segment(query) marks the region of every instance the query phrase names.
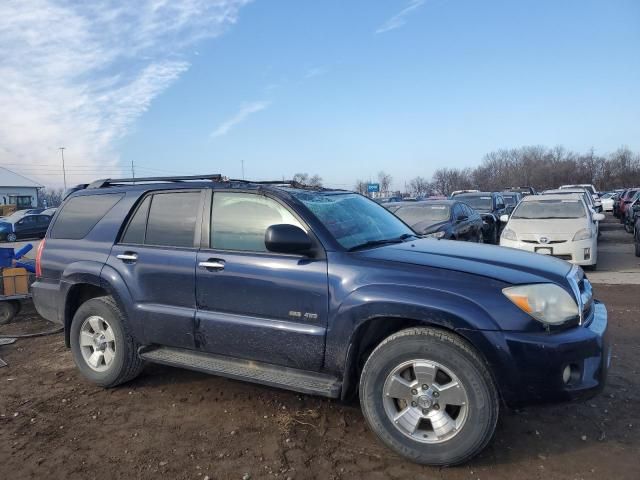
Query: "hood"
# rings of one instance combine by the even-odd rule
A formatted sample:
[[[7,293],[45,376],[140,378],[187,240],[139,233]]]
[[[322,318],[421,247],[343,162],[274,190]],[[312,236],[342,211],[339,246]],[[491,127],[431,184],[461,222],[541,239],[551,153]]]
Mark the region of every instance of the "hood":
[[[554,282],[566,285],[566,277],[572,267],[568,262],[551,257],[509,248],[490,245],[446,240],[422,239],[414,241],[406,242],[363,251],[358,255],[377,261],[387,261],[463,272],[496,279],[511,284]]]
[[[589,227],[587,218],[565,219],[512,219],[508,222],[507,227],[519,234],[548,235],[550,234],[569,235],[573,236],[577,231]]]
[[[448,225],[449,221],[447,220],[443,221],[425,220],[418,223],[412,226],[413,230],[417,232],[422,234],[426,234],[435,232]]]

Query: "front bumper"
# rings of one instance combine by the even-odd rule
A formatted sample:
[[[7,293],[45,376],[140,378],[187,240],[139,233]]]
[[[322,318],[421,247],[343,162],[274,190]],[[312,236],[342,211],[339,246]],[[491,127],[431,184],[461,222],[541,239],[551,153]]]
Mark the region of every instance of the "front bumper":
[[[611,357],[608,334],[608,314],[604,304],[595,301],[591,313],[582,325],[559,332],[543,334],[504,332],[504,342],[511,365],[508,375],[510,381],[504,396],[508,404],[514,406],[544,402],[586,399],[593,396],[604,388]],[[563,377],[563,372],[567,366],[573,371],[568,382]]]
[[[562,259],[577,265],[594,265],[597,261],[596,243],[592,238],[576,241],[567,241],[562,243],[544,244],[524,242],[519,240],[515,241],[502,238],[500,240],[500,246],[508,247],[535,253],[540,253],[541,249],[551,249],[551,256]],[[585,249],[589,249],[589,255],[586,259]]]

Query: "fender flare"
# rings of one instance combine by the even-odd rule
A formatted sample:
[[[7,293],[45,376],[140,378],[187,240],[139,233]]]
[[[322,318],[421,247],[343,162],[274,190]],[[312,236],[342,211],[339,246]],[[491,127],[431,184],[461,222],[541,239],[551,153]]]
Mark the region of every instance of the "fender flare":
[[[325,361],[326,370],[330,372],[348,372],[349,352],[362,328],[369,322],[375,319],[386,318],[408,320],[452,331],[465,330],[501,330],[494,319],[482,305],[471,299],[462,295],[429,287],[378,284],[357,289],[344,299],[337,312],[327,333]]]

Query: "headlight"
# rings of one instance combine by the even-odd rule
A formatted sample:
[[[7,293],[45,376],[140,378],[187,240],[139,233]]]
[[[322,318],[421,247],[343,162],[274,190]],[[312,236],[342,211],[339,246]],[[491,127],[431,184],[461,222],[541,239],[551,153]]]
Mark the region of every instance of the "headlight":
[[[440,231],[436,232],[428,234],[425,235],[426,238],[435,238],[440,239],[444,237],[446,232],[444,231]]]
[[[592,237],[592,233],[590,229],[580,229],[574,236],[572,241],[576,241],[588,239]]]
[[[505,228],[502,233],[501,237],[507,240],[517,241],[517,236],[515,232],[511,229]]]
[[[534,284],[504,288],[503,292],[506,297],[522,310],[527,313],[540,322],[553,325],[558,325],[577,317],[579,314],[578,307],[575,300],[566,290],[555,284]]]

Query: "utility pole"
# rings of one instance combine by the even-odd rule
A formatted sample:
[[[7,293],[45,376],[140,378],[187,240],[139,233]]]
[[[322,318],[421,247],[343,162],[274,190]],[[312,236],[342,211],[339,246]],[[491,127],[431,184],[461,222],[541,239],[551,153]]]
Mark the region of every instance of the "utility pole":
[[[66,171],[65,167],[64,150],[67,147],[59,147],[59,149],[61,153],[62,162],[63,176],[64,188],[66,192],[67,187],[66,180]]]
[[[245,180],[244,165],[244,160],[241,160],[241,165],[242,179]]]
[[[131,171],[132,177],[134,180],[134,184],[135,182],[135,174],[134,163],[132,159],[131,162]]]

